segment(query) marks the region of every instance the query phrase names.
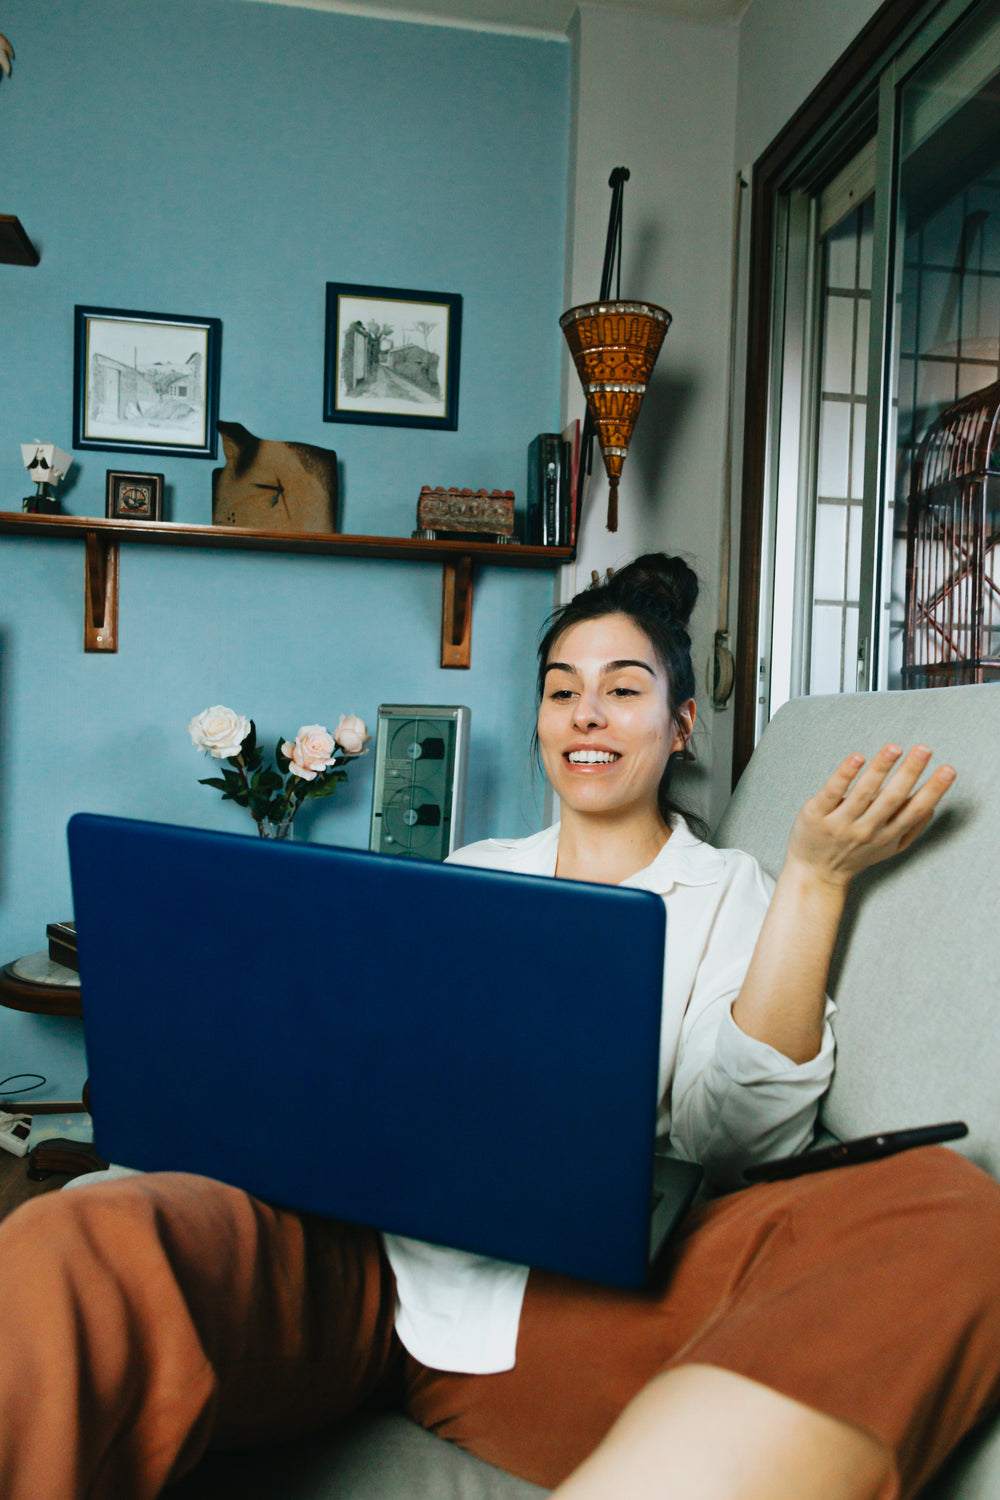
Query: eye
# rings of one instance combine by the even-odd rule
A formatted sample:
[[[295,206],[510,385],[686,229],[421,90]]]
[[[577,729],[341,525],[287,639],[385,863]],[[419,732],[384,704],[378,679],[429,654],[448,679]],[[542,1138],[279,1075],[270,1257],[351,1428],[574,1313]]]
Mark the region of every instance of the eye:
[[[552,692],[549,696],[552,701],[561,702],[567,702],[573,695],[572,691],[568,689],[559,689]]]
[[[617,687],[612,690],[612,695],[621,698],[625,698],[633,696],[639,696],[639,691],[637,690],[625,687]]]

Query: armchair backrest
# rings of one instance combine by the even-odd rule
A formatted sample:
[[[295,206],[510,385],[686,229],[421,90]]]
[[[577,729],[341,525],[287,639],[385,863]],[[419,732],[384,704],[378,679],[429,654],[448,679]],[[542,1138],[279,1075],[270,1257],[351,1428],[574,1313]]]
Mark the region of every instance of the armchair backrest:
[[[712,839],[715,844],[748,850],[775,876],[781,868],[788,832],[798,809],[843,757],[858,749],[870,757],[885,742],[930,744],[936,759],[954,764],[959,777],[932,824],[911,850],[854,881],[832,969],[830,991],[839,1008],[834,1023],[838,1049],[835,1077],[822,1109],[822,1125],[840,1138],[953,1119],[966,1119],[971,1135],[955,1147],[1000,1178],[1000,684],[801,699],[786,704],[768,727]]]

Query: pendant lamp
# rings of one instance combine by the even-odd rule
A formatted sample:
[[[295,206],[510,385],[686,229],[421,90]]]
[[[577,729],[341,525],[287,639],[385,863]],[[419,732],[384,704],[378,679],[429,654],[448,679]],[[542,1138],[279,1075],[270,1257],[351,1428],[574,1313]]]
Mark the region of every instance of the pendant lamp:
[[[571,308],[559,319],[587,400],[581,471],[589,471],[594,435],[599,441],[609,482],[607,530],[617,531],[618,487],[625,457],[646,388],[672,315],[654,303],[621,300],[620,290],[623,187],[630,174],[625,167],[617,167],[609,178],[612,200],[599,301]],[[611,280],[617,260],[617,299],[610,300]]]

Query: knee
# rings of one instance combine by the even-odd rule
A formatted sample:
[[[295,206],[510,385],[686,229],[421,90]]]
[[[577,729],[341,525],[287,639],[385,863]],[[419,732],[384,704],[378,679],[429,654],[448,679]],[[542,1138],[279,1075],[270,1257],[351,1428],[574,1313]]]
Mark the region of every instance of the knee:
[[[40,1260],[60,1261],[77,1257],[83,1244],[99,1244],[104,1236],[104,1226],[130,1211],[130,1201],[137,1196],[126,1181],[71,1190],[46,1193],[25,1202],[0,1223],[0,1269],[18,1263],[27,1255],[37,1270]]]

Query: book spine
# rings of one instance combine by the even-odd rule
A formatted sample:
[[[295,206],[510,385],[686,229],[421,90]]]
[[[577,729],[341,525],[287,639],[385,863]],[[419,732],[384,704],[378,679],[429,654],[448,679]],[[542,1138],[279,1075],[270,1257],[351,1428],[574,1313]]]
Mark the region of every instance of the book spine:
[[[571,458],[570,445],[564,438],[559,439],[559,491],[557,532],[558,538],[557,545],[564,546],[571,545],[572,531],[572,509]]]
[[[566,542],[570,546],[575,546],[576,542],[579,512],[581,475],[580,463],[581,424],[579,419],[574,419],[563,431],[562,435],[566,446],[565,450],[567,457],[567,505],[569,520]]]
[[[548,546],[564,546],[568,544],[573,525],[572,502],[572,487],[570,478],[571,446],[560,433],[540,433],[528,447],[526,538],[529,544]]]
[[[528,446],[527,475],[526,528],[525,540],[528,545],[540,545],[542,541],[541,477],[540,464],[540,450],[542,438],[540,434]]]
[[[543,516],[543,545],[550,546],[558,545],[559,492],[560,466],[558,448],[559,438],[552,434],[545,434],[542,447],[544,497]]]

